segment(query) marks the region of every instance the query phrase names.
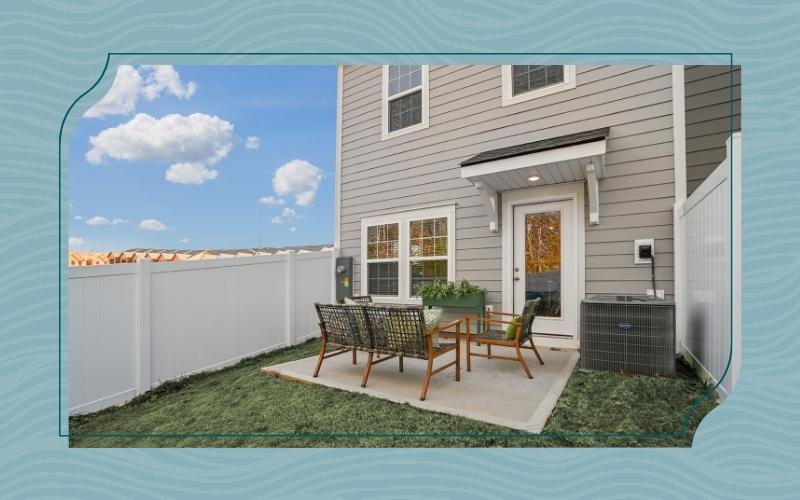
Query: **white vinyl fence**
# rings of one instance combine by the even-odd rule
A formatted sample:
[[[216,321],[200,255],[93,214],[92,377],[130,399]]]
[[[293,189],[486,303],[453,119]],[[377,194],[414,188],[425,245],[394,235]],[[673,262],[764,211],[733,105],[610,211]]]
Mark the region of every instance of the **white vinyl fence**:
[[[69,413],[91,412],[126,401],[167,380],[202,371],[218,369],[250,356],[303,341],[319,334],[313,302],[331,302],[334,295],[333,273],[335,260],[333,250],[297,254],[290,250],[287,254],[195,261],[155,263],[143,259],[140,263],[69,268]]]
[[[713,384],[719,383],[718,392],[723,397],[727,396],[736,384],[741,364],[740,294],[741,284],[740,189],[741,155],[741,133],[736,133],[727,141],[727,157],[684,203],[675,207],[676,230],[680,244],[676,254],[680,256],[676,262],[678,318],[678,337],[681,351],[693,358]],[[731,192],[734,199],[732,208]]]

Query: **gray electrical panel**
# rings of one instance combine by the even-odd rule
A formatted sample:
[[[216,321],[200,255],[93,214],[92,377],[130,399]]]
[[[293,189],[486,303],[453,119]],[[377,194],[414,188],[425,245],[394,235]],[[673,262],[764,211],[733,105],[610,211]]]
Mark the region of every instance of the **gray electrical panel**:
[[[353,295],[353,257],[337,257],[336,260],[335,276],[336,284],[336,302],[342,303],[345,297],[351,298]]]

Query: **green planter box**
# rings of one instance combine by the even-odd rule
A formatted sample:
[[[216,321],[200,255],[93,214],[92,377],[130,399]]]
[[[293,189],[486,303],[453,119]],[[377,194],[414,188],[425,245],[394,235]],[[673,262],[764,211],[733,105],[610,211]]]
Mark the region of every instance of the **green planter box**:
[[[427,307],[436,306],[434,307],[466,308],[480,308],[479,316],[482,315],[485,305],[485,294],[477,294],[460,297],[449,297],[438,299],[429,299],[423,298],[423,305]]]
[[[484,315],[486,299],[485,294],[477,294],[458,297],[449,297],[434,299],[429,299],[423,298],[423,306],[428,307],[455,308],[471,309],[473,315],[481,317]],[[477,322],[477,332],[483,331],[481,322]]]

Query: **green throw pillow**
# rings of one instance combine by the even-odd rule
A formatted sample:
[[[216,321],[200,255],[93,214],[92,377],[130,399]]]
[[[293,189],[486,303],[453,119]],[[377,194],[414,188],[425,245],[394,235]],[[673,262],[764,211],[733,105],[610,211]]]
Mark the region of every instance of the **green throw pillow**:
[[[440,308],[423,308],[423,314],[426,325],[426,329],[429,331],[436,327],[438,327],[442,320],[444,311]],[[439,343],[438,334],[432,334],[432,340],[434,347],[439,348]]]
[[[516,336],[516,331],[517,327],[520,323],[520,316],[516,316],[512,318],[511,323],[507,325],[505,336],[505,340],[514,340]]]

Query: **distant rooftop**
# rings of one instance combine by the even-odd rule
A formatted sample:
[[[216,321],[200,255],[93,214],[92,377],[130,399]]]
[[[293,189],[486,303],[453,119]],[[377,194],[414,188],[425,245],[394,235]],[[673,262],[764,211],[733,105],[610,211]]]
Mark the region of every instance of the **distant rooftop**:
[[[84,252],[76,250],[69,250],[68,261],[69,266],[81,266],[131,263],[136,262],[141,258],[147,258],[154,262],[172,262],[186,260],[201,260],[234,257],[239,257],[280,254],[291,250],[302,253],[333,249],[333,244],[320,244],[316,245],[304,245],[281,247],[259,247],[224,249],[170,249],[148,248],[133,248],[122,251],[100,252]]]
[[[301,245],[281,247],[254,247],[240,248],[218,249],[171,249],[149,248],[133,248],[125,250],[125,252],[146,253],[173,253],[193,255],[204,252],[212,255],[246,253],[260,254],[291,250],[300,251],[319,251],[328,248],[333,248],[333,243],[328,244],[306,245]]]

